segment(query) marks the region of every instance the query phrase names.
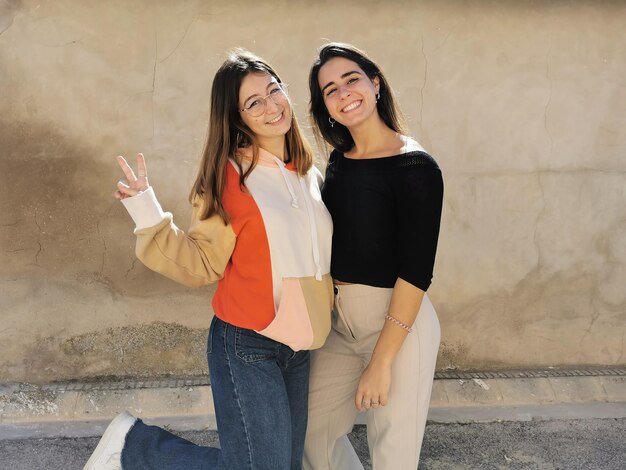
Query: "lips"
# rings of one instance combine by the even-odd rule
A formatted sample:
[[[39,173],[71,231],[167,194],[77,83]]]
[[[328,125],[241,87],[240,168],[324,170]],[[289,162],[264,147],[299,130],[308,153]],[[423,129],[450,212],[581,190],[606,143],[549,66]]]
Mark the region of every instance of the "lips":
[[[282,111],[278,116],[271,120],[266,122],[266,124],[275,124],[279,122],[283,119],[284,114]]]
[[[341,112],[347,113],[361,106],[362,102],[363,101],[359,100],[353,102],[341,109]]]

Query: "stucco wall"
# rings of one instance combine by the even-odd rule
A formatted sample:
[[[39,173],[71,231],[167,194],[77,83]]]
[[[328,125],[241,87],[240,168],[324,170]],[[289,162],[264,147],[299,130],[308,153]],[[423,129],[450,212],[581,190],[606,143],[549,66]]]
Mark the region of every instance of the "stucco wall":
[[[245,1],[59,1],[0,0],[0,344],[0,381],[45,381],[107,375],[200,374],[205,368],[205,331],[211,319],[210,289],[190,291],[146,270],[133,256],[132,222],[112,195],[119,172],[113,157],[145,152],[153,184],[163,204],[184,228],[189,215],[186,200],[205,134],[211,78],[230,47],[242,45],[269,59],[289,84],[300,122],[307,122],[307,73],[316,48],[328,39],[352,42],[369,52],[383,66],[408,116],[414,136],[438,159],[446,180],[445,207],[434,283],[429,293],[439,312],[443,330],[439,367],[482,368],[625,363],[626,299],[626,43],[626,3],[605,1],[381,2],[356,0],[343,2]]]

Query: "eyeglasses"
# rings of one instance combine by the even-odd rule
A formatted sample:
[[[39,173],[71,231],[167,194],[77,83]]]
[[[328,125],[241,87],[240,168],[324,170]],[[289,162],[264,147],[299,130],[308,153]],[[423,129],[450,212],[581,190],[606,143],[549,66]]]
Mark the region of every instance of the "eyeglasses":
[[[288,85],[284,83],[276,83],[276,86],[270,90],[269,94],[263,97],[256,97],[252,98],[247,102],[245,107],[239,110],[249,113],[253,117],[258,117],[264,114],[266,109],[267,99],[269,98],[276,104],[282,103],[288,99],[287,90]]]

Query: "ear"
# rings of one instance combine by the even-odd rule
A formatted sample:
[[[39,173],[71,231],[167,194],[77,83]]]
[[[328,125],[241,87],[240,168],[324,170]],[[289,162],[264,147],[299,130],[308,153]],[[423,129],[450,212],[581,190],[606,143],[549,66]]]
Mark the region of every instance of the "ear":
[[[380,80],[378,76],[375,76],[372,80],[372,82],[375,88],[377,94],[378,93],[380,92]]]

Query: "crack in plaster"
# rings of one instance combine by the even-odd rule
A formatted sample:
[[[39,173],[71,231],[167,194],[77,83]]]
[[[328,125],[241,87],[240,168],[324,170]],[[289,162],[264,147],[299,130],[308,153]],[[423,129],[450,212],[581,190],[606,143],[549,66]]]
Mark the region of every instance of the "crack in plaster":
[[[100,219],[96,223],[96,230],[101,240],[103,246],[102,261],[101,260],[100,274],[103,274],[105,264],[105,260],[107,253],[108,249],[105,238],[101,232],[100,227]],[[116,204],[114,201],[109,207],[105,214],[105,218],[109,216],[111,211]]]
[[[131,99],[137,96],[145,94],[152,94],[154,90],[147,90],[145,91],[138,92],[130,95],[120,103],[120,104],[117,108],[117,112],[116,121],[119,122],[120,114],[120,109],[124,107]]]
[[[151,99],[151,110],[152,130],[151,139],[154,147],[155,124],[154,101],[154,96],[156,80],[156,76],[158,61],[158,33],[155,28],[154,35],[154,61],[152,71],[152,75],[151,88],[148,90],[138,92],[130,95],[123,100],[117,108],[117,112],[116,121],[119,122],[120,114],[120,109],[124,107],[131,99],[137,96],[145,94],[149,94]]]
[[[97,221],[96,225],[96,229],[99,236],[103,245],[102,261],[101,262],[100,273],[102,274],[104,269],[106,253],[107,253],[107,247],[106,242],[100,230],[100,221]]]
[[[533,244],[535,245],[537,252],[537,268],[538,272],[541,269],[542,263],[541,249],[538,240],[539,225],[543,216],[545,213],[547,204],[546,201],[545,192],[542,181],[542,177],[541,173],[537,173],[537,178],[539,187],[541,195],[542,206],[538,213],[537,218],[535,224],[533,235]]]
[[[38,229],[40,233],[44,233],[42,229],[37,220],[36,215],[35,213],[33,216],[34,222]]]
[[[124,276],[124,278],[128,278],[128,275],[134,270],[136,263],[138,260],[139,259],[135,257],[130,268],[127,270]]]
[[[11,18],[9,25],[4,29],[1,31],[0,32],[0,36],[2,36],[5,32],[9,30],[13,24],[13,18]]]
[[[38,240],[37,245],[38,243],[38,250],[36,254],[35,255],[35,265],[39,267],[41,267],[41,265],[39,263],[39,256],[43,249],[41,244]]]
[[[23,251],[26,249],[24,248],[18,248],[20,249],[8,250],[4,250],[5,252],[10,253],[14,253],[18,252]]]
[[[433,49],[433,53],[444,47],[450,37],[452,33],[452,31],[449,31],[448,33],[442,42],[442,43]]]
[[[551,103],[553,90],[553,84],[550,75],[550,63],[549,61],[553,45],[553,41],[551,37],[550,44],[548,50],[546,54],[546,77],[549,83],[549,96],[544,108],[544,128],[550,142],[550,151],[549,156],[551,157],[553,153],[553,148],[554,144],[553,137],[548,127],[548,110]]]
[[[190,28],[200,17],[200,15],[197,15],[187,26],[181,38],[171,52],[164,57],[164,58],[159,61],[159,63],[162,63],[166,61],[171,56],[172,56],[182,43],[186,37]]]
[[[0,20],[4,23],[8,21],[8,23],[0,32],[0,36],[3,34],[13,26],[15,17],[16,17],[22,5],[20,0],[5,0],[0,2]]]
[[[422,34],[422,41],[421,50],[424,60],[424,70],[423,83],[420,89],[420,98],[421,96],[420,109],[419,114],[420,118],[419,120],[420,126],[423,130],[423,117],[424,95],[424,91],[427,82],[428,62],[427,55],[426,57],[424,46],[424,38]]]
[[[150,93],[151,93],[151,104],[152,126],[152,142],[154,147],[155,124],[154,107],[154,95],[155,89],[156,75],[158,60],[158,34],[155,28],[154,38],[155,42],[154,63],[153,68],[152,85]]]
[[[5,227],[12,227],[17,225],[24,219],[19,219],[14,222],[6,224],[4,224],[0,225],[0,226]]]
[[[609,240],[613,237],[619,239],[623,230],[620,226],[625,223],[626,219],[618,221],[618,224],[606,229],[603,237],[598,240],[596,244],[596,249],[604,258],[603,264],[607,267],[601,271],[605,275],[595,282],[590,297],[592,304],[596,301],[607,311],[616,311],[623,312],[625,307],[624,302],[613,303],[604,299],[600,287],[606,283],[610,283],[614,276],[618,275],[615,271],[621,266],[622,261],[618,255],[611,248]]]
[[[33,220],[39,231],[39,234],[37,242],[38,247],[38,251],[35,255],[35,266],[40,267],[42,266],[39,263],[39,257],[41,253],[43,250],[41,242],[41,234],[45,233],[42,229],[38,222],[36,217],[36,213],[34,214],[33,215]]]
[[[585,339],[591,332],[591,330],[594,324],[599,317],[600,316],[600,312],[596,310],[595,312],[594,310],[594,314],[591,319],[589,326],[585,329],[583,334],[579,343],[579,346],[582,346],[582,344]]]
[[[43,46],[53,48],[57,48],[64,47],[75,44],[82,44],[83,42],[84,36],[79,39],[70,41],[62,44],[42,44]]]

